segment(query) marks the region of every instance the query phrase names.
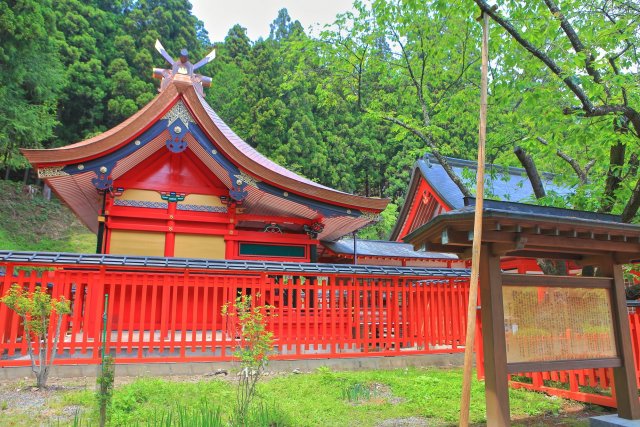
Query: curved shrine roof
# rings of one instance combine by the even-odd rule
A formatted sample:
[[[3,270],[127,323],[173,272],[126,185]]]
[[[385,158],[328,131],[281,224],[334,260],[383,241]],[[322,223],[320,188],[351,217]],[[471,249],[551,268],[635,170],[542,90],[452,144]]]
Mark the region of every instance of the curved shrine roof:
[[[248,186],[247,210],[253,204],[257,212],[270,212],[281,215],[287,214],[311,220],[320,217],[325,217],[325,229],[319,236],[323,239],[332,240],[368,224],[387,206],[388,199],[370,198],[350,194],[327,187],[295,173],[275,163],[261,154],[238,136],[215,112],[198,92],[191,81],[177,76],[158,95],[138,112],[117,126],[95,137],[62,147],[50,149],[23,149],[23,154],[38,169],[40,177],[45,179],[56,194],[65,201],[90,229],[96,230],[101,199],[91,181],[97,176],[97,164],[111,158],[107,174],[115,180],[157,150],[162,149],[171,132],[168,125],[162,129],[158,128],[154,138],[143,139],[179,102],[183,103],[196,126],[192,126],[191,133],[184,139],[190,143],[200,135],[213,150],[206,151],[198,143],[188,147],[217,175],[225,174],[219,162],[226,162],[228,171],[231,166],[242,175],[242,179],[254,186]],[[219,176],[228,188],[232,189],[234,178]],[[332,212],[329,217],[318,210],[317,206],[324,206]]]

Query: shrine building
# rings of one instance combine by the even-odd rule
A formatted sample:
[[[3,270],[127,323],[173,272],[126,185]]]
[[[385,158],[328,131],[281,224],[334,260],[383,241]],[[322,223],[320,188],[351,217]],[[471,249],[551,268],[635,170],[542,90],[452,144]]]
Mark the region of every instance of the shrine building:
[[[156,76],[162,77],[160,93],[141,110],[119,125],[95,137],[60,148],[22,150],[25,156],[60,199],[66,203],[85,225],[98,235],[98,253],[211,259],[316,262],[319,240],[332,241],[374,222],[388,203],[387,199],[361,197],[326,187],[279,166],[258,152],[234,133],[205,101],[202,86],[208,84],[209,79],[193,72],[196,66],[179,68],[175,70],[155,70]]]
[[[427,154],[415,163],[405,197],[405,202],[399,213],[398,219],[390,235],[390,240],[400,242],[409,234],[423,226],[442,213],[465,208],[465,196],[433,154]],[[500,201],[536,204],[533,189],[524,169],[487,164],[485,179],[485,197]],[[471,182],[468,177],[472,175],[475,179],[478,164],[474,161],[445,157],[454,174],[471,188],[475,186],[475,181]],[[537,273],[541,271],[536,259],[508,256],[501,259],[502,270],[516,272],[524,274],[528,272]],[[547,193],[559,196],[567,196],[573,192],[572,188],[559,185],[554,181],[556,175],[549,173],[541,173],[541,180]],[[567,267],[571,270],[579,268],[570,262]],[[427,254],[438,253],[422,251]],[[434,248],[429,250],[439,250]]]
[[[463,193],[447,173],[444,168],[432,154],[427,154],[415,163],[405,197],[405,202],[400,211],[398,219],[391,233],[390,240],[395,241],[402,241],[404,237],[442,213],[461,208],[465,206]],[[524,169],[515,167],[509,167],[487,164],[485,182],[485,198],[511,202],[530,203],[535,201],[534,192]],[[464,160],[450,157],[445,157],[454,174],[470,187],[475,187],[475,180],[477,165],[475,161]],[[555,175],[548,173],[542,173],[541,177],[545,190],[550,194],[564,196],[574,192],[571,188],[560,186],[554,182]],[[469,181],[468,176],[473,176],[473,182]]]

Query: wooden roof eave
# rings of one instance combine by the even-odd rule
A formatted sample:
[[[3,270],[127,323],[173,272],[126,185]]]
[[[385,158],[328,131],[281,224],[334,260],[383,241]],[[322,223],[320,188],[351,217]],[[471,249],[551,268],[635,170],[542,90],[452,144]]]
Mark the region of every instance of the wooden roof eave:
[[[250,158],[230,141],[227,135],[219,129],[209,116],[194,88],[192,88],[184,93],[184,98],[188,106],[193,112],[195,117],[201,120],[200,124],[213,140],[217,142],[225,153],[243,169],[250,174],[288,191],[304,196],[358,209],[370,211],[378,213],[385,209],[391,199],[383,198],[370,198],[354,195],[323,187],[311,185],[279,174]]]
[[[492,244],[500,255],[574,259],[581,259],[588,255],[612,254],[622,263],[640,258],[640,227],[629,224],[601,222],[570,217],[564,218],[540,215],[518,214],[485,209],[483,225],[483,242]],[[416,248],[424,246],[428,250],[446,251],[468,255],[473,237],[473,210],[465,210],[444,214],[434,219],[405,237],[404,241],[412,244]]]
[[[385,209],[390,200],[364,197],[350,194],[324,187],[311,185],[279,174],[262,165],[237,148],[212,120],[202,104],[201,100],[191,82],[175,80],[148,104],[135,114],[117,126],[97,136],[68,146],[50,149],[21,149],[23,155],[36,167],[71,164],[92,159],[114,151],[146,130],[156,120],[169,110],[176,100],[181,95],[199,123],[209,135],[229,157],[231,161],[250,174],[285,190],[299,195],[350,208],[378,213]]]
[[[22,153],[30,163],[36,166],[72,164],[102,156],[116,150],[124,144],[144,132],[156,119],[164,114],[173,104],[179,94],[175,85],[170,85],[136,113],[118,125],[96,136],[67,146],[48,149],[21,149]]]

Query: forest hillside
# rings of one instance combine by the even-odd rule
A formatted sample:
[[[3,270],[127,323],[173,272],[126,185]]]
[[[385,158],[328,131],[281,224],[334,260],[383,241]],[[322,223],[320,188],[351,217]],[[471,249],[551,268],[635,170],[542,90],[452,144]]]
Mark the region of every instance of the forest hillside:
[[[232,129],[263,154],[286,167],[324,185],[365,196],[390,197],[393,201],[380,224],[363,233],[363,237],[385,238],[401,206],[413,163],[425,153],[471,159],[476,157],[479,100],[480,26],[476,20],[481,8],[491,14],[489,109],[487,162],[508,166],[524,166],[533,182],[540,171],[556,173],[559,180],[575,189],[574,196],[565,199],[538,187],[538,203],[621,214],[624,220],[637,222],[640,203],[640,95],[639,62],[640,23],[636,1],[562,1],[509,2],[494,12],[483,0],[446,1],[376,0],[354,3],[354,11],[337,16],[335,23],[312,37],[284,8],[273,19],[269,37],[251,41],[240,23],[230,28],[224,41],[216,44],[217,58],[200,70],[214,81],[205,98]],[[151,68],[165,65],[153,46],[158,38],[173,56],[184,46],[198,59],[213,47],[201,21],[192,14],[189,0],[0,0],[0,178],[32,183],[36,180],[18,149],[64,146],[107,130],[133,114],[157,94],[158,83],[151,79]],[[463,192],[472,191],[472,176]]]
[[[71,211],[54,198],[47,200],[35,186],[26,186],[21,183],[0,180],[0,250],[47,251],[57,251],[79,253],[95,253],[96,245],[96,236],[78,221]]]

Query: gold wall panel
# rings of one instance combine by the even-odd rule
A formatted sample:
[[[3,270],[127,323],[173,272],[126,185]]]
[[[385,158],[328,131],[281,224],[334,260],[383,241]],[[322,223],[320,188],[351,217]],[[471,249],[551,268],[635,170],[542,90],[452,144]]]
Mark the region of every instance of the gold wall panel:
[[[165,240],[165,234],[158,232],[147,232],[123,230],[111,230],[110,237],[109,254],[133,255],[154,256],[164,256]]]
[[[198,205],[207,206],[225,206],[221,201],[218,196],[198,194],[188,194],[183,201],[178,203]]]
[[[587,359],[610,358],[617,356],[609,289],[518,286],[503,286],[503,300],[508,363],[535,362]]]
[[[135,189],[128,189],[123,192],[121,196],[116,197],[116,199],[125,200],[145,201],[154,202],[164,202],[161,197],[160,193],[154,191]]]
[[[185,234],[179,233],[175,235],[174,257],[196,258],[219,259],[225,259],[225,243],[224,236],[193,234]]]

